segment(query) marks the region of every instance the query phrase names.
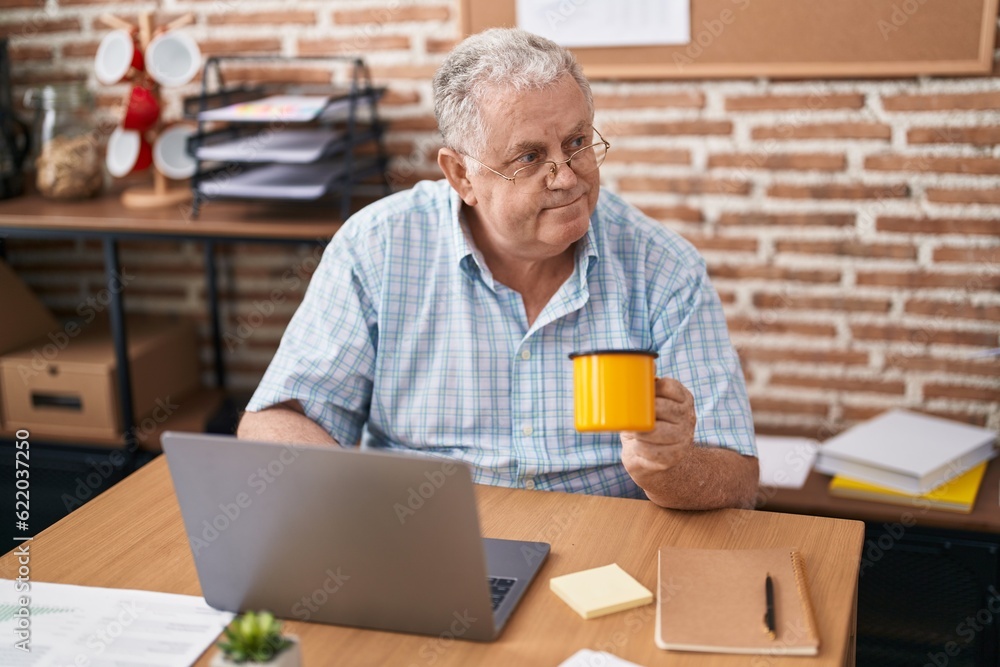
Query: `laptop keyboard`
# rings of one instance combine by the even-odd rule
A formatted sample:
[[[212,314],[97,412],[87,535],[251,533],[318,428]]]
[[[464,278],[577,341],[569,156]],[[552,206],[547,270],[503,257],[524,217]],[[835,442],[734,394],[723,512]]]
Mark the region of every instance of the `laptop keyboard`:
[[[490,589],[492,604],[492,610],[496,611],[500,605],[510,592],[517,580],[512,578],[488,577],[488,581]]]

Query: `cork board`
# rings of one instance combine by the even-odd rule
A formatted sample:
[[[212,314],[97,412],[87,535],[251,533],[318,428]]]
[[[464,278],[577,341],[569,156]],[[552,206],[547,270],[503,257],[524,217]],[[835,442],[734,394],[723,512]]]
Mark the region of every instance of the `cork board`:
[[[992,71],[998,0],[691,0],[691,43],[687,45],[572,49],[591,79],[667,79],[757,77],[786,78],[891,77],[923,75],[986,74]],[[466,35],[491,27],[516,25],[515,0],[461,0],[461,25]],[[572,11],[582,0],[567,0],[552,4],[555,11]]]

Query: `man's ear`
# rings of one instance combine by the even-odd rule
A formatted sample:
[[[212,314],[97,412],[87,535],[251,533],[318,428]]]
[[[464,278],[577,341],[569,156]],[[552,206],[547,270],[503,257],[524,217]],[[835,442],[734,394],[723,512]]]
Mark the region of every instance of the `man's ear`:
[[[469,206],[475,206],[478,202],[473,186],[469,179],[462,154],[443,146],[438,153],[438,164],[450,184],[459,194],[465,204]]]

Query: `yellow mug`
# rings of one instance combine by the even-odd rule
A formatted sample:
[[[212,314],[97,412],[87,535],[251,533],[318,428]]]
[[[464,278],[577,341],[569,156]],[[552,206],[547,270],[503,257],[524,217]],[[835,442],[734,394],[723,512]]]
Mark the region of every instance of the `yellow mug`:
[[[595,350],[570,354],[569,358],[573,361],[574,379],[575,429],[581,432],[610,431],[651,431],[655,425],[655,360],[659,354],[655,352],[640,350]]]

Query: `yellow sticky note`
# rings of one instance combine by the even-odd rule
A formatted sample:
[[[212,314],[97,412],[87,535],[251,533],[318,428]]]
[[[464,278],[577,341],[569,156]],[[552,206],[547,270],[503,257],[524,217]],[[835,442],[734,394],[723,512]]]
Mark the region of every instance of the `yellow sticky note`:
[[[653,601],[653,594],[615,563],[606,566],[595,568],[553,578],[549,581],[551,590],[586,620],[648,604]]]

